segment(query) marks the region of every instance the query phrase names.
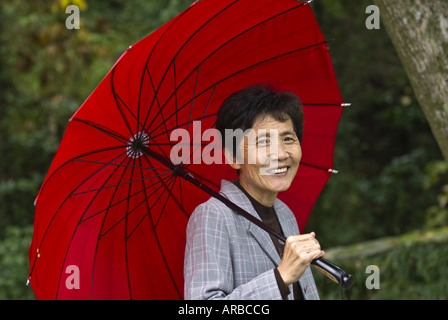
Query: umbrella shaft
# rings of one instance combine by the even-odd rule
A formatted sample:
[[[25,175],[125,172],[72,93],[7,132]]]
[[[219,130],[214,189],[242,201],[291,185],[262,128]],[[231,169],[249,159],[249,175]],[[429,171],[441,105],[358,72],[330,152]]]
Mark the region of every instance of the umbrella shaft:
[[[281,234],[272,229],[246,211],[211,188],[201,182],[197,179],[190,173],[184,170],[182,164],[178,165],[174,165],[171,161],[164,156],[157,153],[150,149],[146,148],[142,148],[141,151],[145,154],[156,160],[164,165],[170,169],[174,171],[174,174],[179,176],[200,188],[211,196],[216,198],[222,202],[227,206],[243,216],[244,217],[252,222],[265,231],[271,234],[284,243],[286,242],[286,238]]]
[[[224,203],[225,205],[256,225],[276,238],[284,243],[286,242],[286,237],[267,226],[263,222],[252,215],[239,206],[232,202],[216,191],[201,182],[190,173],[185,171],[182,164],[175,165],[167,158],[148,148],[141,148],[141,151],[148,156],[154,159],[173,171],[174,174],[181,177],[186,180],[195,185],[208,194]],[[337,283],[346,289],[350,288],[354,281],[353,277],[345,272],[337,266],[322,258],[313,260],[311,264],[317,269],[333,281]]]

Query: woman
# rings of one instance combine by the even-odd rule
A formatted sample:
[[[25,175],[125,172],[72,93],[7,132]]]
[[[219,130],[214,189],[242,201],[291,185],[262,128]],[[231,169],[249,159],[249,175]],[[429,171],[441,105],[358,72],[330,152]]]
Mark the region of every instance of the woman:
[[[212,198],[196,208],[190,219],[187,230],[187,240],[184,269],[185,285],[185,299],[255,299],[259,300],[284,299],[319,299],[317,291],[309,265],[311,261],[324,255],[314,233],[304,235],[300,235],[294,215],[288,207],[277,198],[278,193],[289,188],[297,172],[302,155],[301,144],[303,129],[303,115],[301,102],[294,94],[286,92],[277,92],[267,85],[254,85],[235,93],[225,100],[218,113],[216,125],[223,138],[222,145],[226,146],[225,153],[228,163],[238,172],[239,181],[234,182],[222,181],[221,191],[227,198],[241,207],[287,238],[285,245],[230,209],[217,199]],[[226,140],[226,129],[249,131],[255,134],[255,139],[241,139],[231,148]],[[256,161],[248,160],[255,155]],[[239,153],[243,159],[236,158]]]

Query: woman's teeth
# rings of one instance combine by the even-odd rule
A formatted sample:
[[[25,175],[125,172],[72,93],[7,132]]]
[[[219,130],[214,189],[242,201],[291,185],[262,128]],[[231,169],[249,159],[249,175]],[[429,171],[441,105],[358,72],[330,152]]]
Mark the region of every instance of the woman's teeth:
[[[286,166],[285,168],[281,168],[269,170],[270,173],[276,174],[280,174],[285,173],[288,169]]]

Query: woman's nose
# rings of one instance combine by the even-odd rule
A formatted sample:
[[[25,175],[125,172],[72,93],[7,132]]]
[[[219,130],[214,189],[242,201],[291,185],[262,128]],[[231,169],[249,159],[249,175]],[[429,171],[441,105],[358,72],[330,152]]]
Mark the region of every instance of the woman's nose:
[[[274,143],[271,148],[271,159],[275,160],[280,161],[287,159],[289,156],[289,154],[285,145],[281,142],[276,142],[278,143]]]

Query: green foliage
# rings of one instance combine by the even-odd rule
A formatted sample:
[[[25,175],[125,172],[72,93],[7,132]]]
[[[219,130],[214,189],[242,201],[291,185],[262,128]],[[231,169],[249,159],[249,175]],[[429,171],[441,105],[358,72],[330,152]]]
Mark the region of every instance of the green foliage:
[[[424,210],[435,201],[435,188],[431,187],[430,192],[424,186],[426,179],[425,171],[427,156],[423,148],[419,148],[408,154],[392,159],[391,163],[373,177],[360,177],[355,179],[350,175],[342,175],[333,178],[338,182],[331,182],[322,197],[317,217],[313,217],[320,223],[316,227],[318,234],[323,237],[323,242],[327,247],[353,243],[355,239],[373,239],[390,235],[396,235],[423,227],[425,223]],[[339,232],[335,234],[335,224],[339,230],[351,230],[348,232]]]
[[[435,188],[439,190],[437,197],[437,203],[429,207],[426,212],[426,227],[433,228],[448,225],[448,163],[444,161],[435,161],[437,162],[432,162],[428,165],[426,170],[427,174],[425,184],[425,190],[431,190]]]
[[[448,262],[448,228],[440,229],[425,233],[417,232],[408,233],[399,237],[376,241],[372,243],[359,244],[355,246],[336,249],[327,253],[333,261],[343,267],[345,271],[353,275],[356,280],[350,291],[350,298],[354,300],[363,300],[367,299],[374,300],[432,300],[437,299],[444,300],[448,298],[445,279],[448,275],[448,270],[445,266]],[[339,288],[336,284],[318,273],[314,272],[315,277],[322,299],[341,299]],[[373,274],[366,269],[372,264],[379,268],[379,289],[370,289],[366,288],[366,281]]]
[[[101,38],[92,36],[96,31],[94,26],[84,26],[77,32],[71,32],[65,28],[65,15],[51,9],[51,1],[11,1],[4,4],[0,19],[8,28],[2,30],[0,37],[2,43],[6,44],[1,52],[2,68],[2,81],[7,82],[7,93],[1,97],[2,107],[0,135],[5,138],[0,141],[1,156],[0,161],[0,231],[10,224],[27,225],[33,222],[33,201],[63,134],[68,119],[92,90],[113,62]],[[108,59],[107,68],[103,61]]]
[[[33,299],[35,298],[34,294],[31,288],[26,286],[26,281],[28,273],[28,256],[27,252],[32,236],[32,227],[15,227],[11,226],[6,228],[5,234],[5,239],[0,241],[0,300],[9,299],[18,299],[22,300]]]

